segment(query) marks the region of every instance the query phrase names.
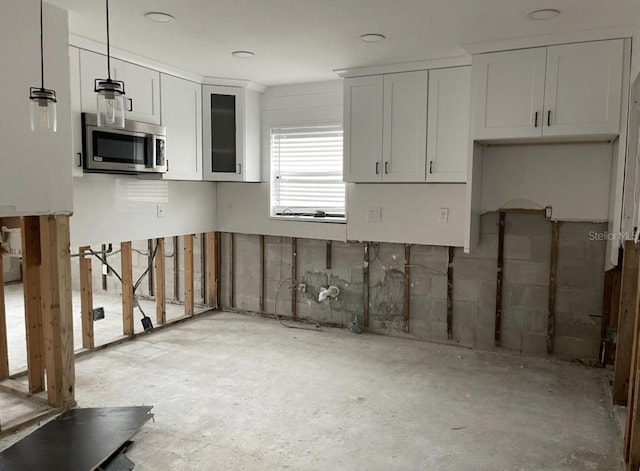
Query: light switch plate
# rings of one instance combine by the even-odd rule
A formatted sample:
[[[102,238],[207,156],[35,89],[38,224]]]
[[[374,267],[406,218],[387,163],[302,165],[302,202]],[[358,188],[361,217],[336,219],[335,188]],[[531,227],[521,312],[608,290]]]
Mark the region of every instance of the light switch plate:
[[[165,215],[165,209],[164,205],[158,204],[157,207],[157,217],[160,218],[164,217]]]
[[[367,218],[368,222],[380,222],[381,220],[381,208],[379,207],[369,207],[367,213]]]
[[[447,223],[448,221],[449,212],[448,208],[439,208],[439,222],[442,223]]]

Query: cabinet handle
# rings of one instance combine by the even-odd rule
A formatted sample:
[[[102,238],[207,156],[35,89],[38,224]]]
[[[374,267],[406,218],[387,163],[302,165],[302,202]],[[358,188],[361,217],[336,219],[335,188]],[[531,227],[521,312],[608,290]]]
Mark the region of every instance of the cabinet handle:
[[[430,161],[429,164],[429,174],[433,174],[433,161]]]
[[[242,164],[240,163],[238,164],[237,165],[237,173],[240,174],[242,173]]]
[[[388,174],[389,172],[389,163],[390,162],[386,161],[385,160],[384,167],[385,174]]]
[[[167,172],[169,172],[169,161],[167,158],[166,161]]]
[[[133,102],[132,98],[128,98],[129,108],[128,106],[128,111],[131,112],[133,111]]]
[[[547,126],[550,127],[551,123],[550,125],[551,114],[551,110],[548,110],[547,121]]]
[[[379,168],[380,162],[376,162],[375,165],[375,174],[378,175],[379,175]]]
[[[79,152],[77,153],[78,159],[78,167],[81,168],[83,167],[83,157],[81,152]]]
[[[538,126],[538,111],[535,112],[534,123],[534,127],[537,128]]]

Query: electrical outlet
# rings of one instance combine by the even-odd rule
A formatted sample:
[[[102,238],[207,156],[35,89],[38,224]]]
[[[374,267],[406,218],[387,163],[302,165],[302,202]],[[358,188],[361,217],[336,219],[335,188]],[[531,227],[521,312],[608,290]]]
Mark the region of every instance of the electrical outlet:
[[[379,207],[369,207],[367,213],[367,218],[368,222],[381,222],[381,208]]]
[[[163,218],[165,215],[165,209],[164,205],[160,204],[158,204],[157,207],[157,217],[159,218]]]
[[[442,223],[447,223],[448,221],[449,212],[448,208],[439,208],[439,222]]]
[[[93,320],[95,321],[106,318],[105,317],[105,312],[103,307],[97,307],[99,308],[94,308],[92,312],[93,314]]]
[[[108,265],[104,264],[102,264],[102,275],[106,276],[110,275],[110,273]]]

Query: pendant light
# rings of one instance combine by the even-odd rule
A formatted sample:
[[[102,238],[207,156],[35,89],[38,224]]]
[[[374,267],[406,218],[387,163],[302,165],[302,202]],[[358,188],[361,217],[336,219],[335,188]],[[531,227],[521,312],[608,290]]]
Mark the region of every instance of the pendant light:
[[[53,132],[57,132],[56,102],[57,104],[56,94],[55,90],[44,88],[44,59],[43,36],[43,0],[40,0],[40,37],[41,81],[41,87],[30,87],[30,111],[31,131],[38,129],[49,130]]]
[[[107,79],[95,79],[95,91],[97,94],[97,125],[101,127],[124,128],[125,122],[125,117],[124,98],[125,92],[124,81],[111,80],[110,57],[110,42],[109,19],[109,0],[106,0],[106,19],[107,41]]]

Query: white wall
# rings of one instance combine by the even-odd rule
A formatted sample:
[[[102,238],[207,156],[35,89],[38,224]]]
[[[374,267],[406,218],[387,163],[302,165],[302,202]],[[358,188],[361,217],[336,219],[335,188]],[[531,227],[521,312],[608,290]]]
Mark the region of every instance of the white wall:
[[[0,103],[3,109],[3,114],[0,124],[0,216],[29,215],[70,212],[73,208],[71,173],[71,147],[67,12],[51,5],[44,4],[45,70],[45,86],[56,90],[58,101],[57,105],[58,133],[30,131],[29,86],[40,87],[40,57],[39,0],[5,0],[0,5]]]
[[[71,220],[71,245],[76,248],[82,246],[144,239],[193,233],[216,231],[216,184],[209,182],[180,182],[157,180],[143,180],[130,176],[122,176],[102,174],[86,174],[80,178],[75,178],[73,183],[75,211]],[[157,207],[159,203],[164,209],[164,217],[157,217]]]
[[[509,145],[484,148],[483,156],[481,212],[494,211],[503,207],[525,207],[538,209],[550,205],[553,210],[553,219],[581,221],[607,221],[608,217],[613,145],[606,143],[586,143],[582,144]]]

